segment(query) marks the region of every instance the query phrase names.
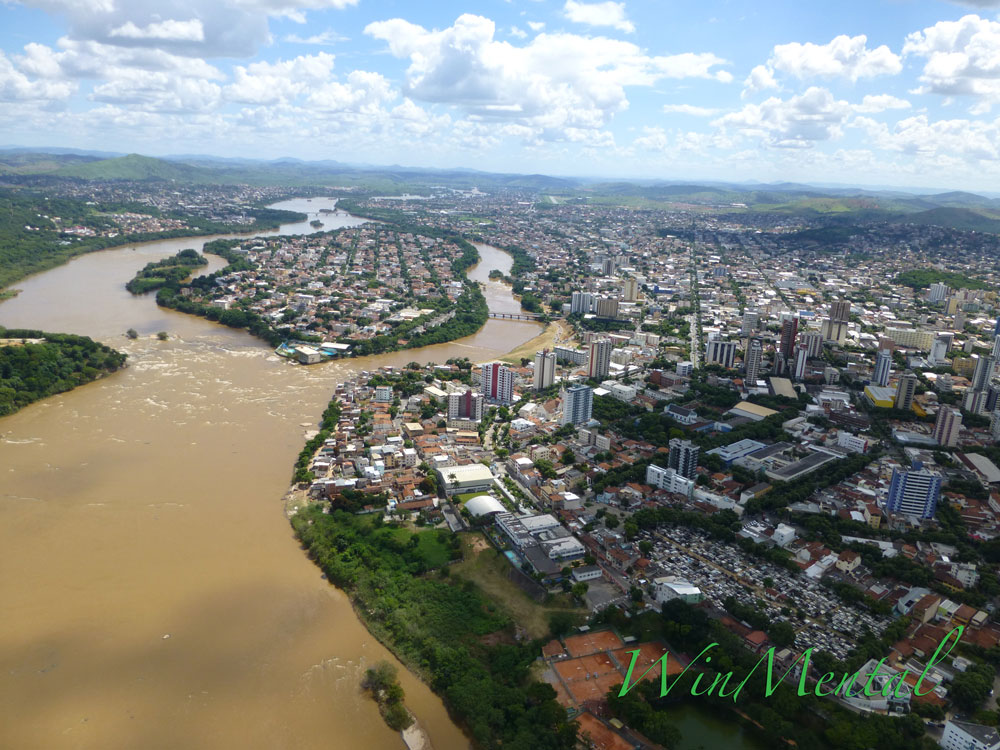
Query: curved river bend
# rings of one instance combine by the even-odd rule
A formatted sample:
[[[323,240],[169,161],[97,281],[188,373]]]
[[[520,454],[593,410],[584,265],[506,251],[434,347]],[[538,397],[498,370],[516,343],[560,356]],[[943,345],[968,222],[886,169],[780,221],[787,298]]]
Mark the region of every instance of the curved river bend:
[[[142,265],[189,247],[200,248],[207,239],[181,238],[89,254],[17,284],[22,294],[0,304],[0,325],[86,334],[129,353],[130,367],[104,380],[30,406],[0,424],[0,748],[206,748],[373,748],[400,749],[403,742],[382,721],[374,703],[359,693],[359,678],[366,664],[392,657],[362,626],[344,595],[326,582],[296,544],[279,502],[287,487],[294,458],[337,384],[358,370],[462,356],[482,362],[514,349],[541,331],[535,323],[490,320],[477,334],[449,344],[305,368],[291,366],[247,334],[157,307],[152,296],[132,297],[123,286]],[[400,669],[407,700],[439,750],[469,746],[436,696],[415,677]],[[468,275],[483,282],[491,310],[518,310],[507,286],[487,280],[489,269],[510,270],[511,257],[494,248],[479,245],[483,259]],[[275,206],[314,214],[333,200],[286,201]],[[362,222],[345,214],[326,214],[324,231]],[[311,233],[308,219],[270,234]],[[121,335],[130,326],[142,335],[132,342]],[[150,336],[161,329],[172,334],[167,343]],[[211,255],[208,273],[223,264]]]

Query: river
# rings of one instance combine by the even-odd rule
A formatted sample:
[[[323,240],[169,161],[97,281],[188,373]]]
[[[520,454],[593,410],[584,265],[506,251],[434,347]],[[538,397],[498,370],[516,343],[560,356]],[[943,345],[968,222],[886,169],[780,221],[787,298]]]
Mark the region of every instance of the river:
[[[296,456],[337,383],[359,370],[462,356],[484,362],[517,347],[541,331],[535,323],[491,319],[478,333],[450,344],[307,367],[292,366],[246,333],[155,306],[154,296],[134,297],[123,286],[144,264],[208,240],[180,238],[91,253],[15,284],[21,294],[0,304],[0,325],[87,334],[128,353],[130,367],[105,379],[29,406],[0,424],[0,748],[382,748],[400,750],[401,738],[384,725],[373,702],[361,695],[358,682],[366,664],[392,656],[365,630],[342,593],[328,584],[296,544],[280,503]],[[467,742],[432,691],[401,668],[406,699],[438,750],[467,747]],[[489,269],[510,270],[511,257],[495,248],[479,245],[482,260],[468,275],[484,282],[487,301],[495,311],[518,310],[507,286],[487,280]],[[307,221],[264,234],[313,233],[308,221],[334,201],[318,198],[277,203],[275,207],[310,213]],[[362,222],[340,212],[319,216],[327,230]],[[129,327],[141,333],[135,341],[122,336]],[[172,337],[163,343],[152,335],[163,329]],[[222,264],[210,255],[208,273]]]

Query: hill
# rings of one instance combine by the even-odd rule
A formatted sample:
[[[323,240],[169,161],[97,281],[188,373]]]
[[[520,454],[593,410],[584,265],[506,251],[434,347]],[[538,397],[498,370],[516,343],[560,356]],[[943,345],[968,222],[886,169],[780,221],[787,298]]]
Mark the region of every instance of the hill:
[[[135,154],[125,156],[63,166],[51,173],[55,176],[94,180],[165,180],[195,182],[211,181],[209,177],[211,173],[206,170],[181,163],[167,161]]]

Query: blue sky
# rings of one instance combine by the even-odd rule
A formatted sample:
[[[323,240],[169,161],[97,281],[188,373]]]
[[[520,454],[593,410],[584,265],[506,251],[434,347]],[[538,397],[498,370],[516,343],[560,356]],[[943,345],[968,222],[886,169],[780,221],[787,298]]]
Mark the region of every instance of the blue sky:
[[[1000,0],[925,0],[748,3],[735,0],[518,0],[471,3],[356,0],[23,0],[0,0],[0,140],[8,144],[89,148],[152,154],[200,153],[257,158],[289,156],[350,162],[612,177],[827,182],[995,190],[1000,167]]]

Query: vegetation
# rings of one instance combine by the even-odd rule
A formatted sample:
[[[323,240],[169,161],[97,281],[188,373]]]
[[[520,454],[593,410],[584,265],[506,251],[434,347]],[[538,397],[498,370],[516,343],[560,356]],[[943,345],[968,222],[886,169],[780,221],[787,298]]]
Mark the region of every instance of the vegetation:
[[[897,275],[895,280],[897,284],[908,286],[916,290],[926,289],[935,283],[943,283],[954,289],[988,289],[989,285],[983,282],[960,273],[927,268],[907,270]]]
[[[207,264],[207,260],[194,249],[185,249],[170,257],[149,263],[134,276],[126,285],[126,289],[134,294],[142,294],[162,287],[169,283],[179,284],[192,274],[194,269]]]
[[[404,692],[398,681],[395,667],[386,661],[380,661],[374,667],[367,669],[362,682],[362,687],[369,692],[377,702],[381,713],[388,726],[394,730],[401,731],[407,728],[414,722],[403,702]]]
[[[331,582],[347,591],[371,631],[428,680],[480,746],[528,750],[552,748],[574,749],[577,735],[549,685],[533,681],[528,671],[539,652],[540,643],[516,644],[508,637],[486,639],[489,635],[510,633],[511,620],[470,581],[453,581],[451,576],[426,576],[430,568],[419,550],[419,535],[402,529],[379,528],[368,519],[336,510],[328,514],[313,506],[291,519],[298,536]]]
[[[64,392],[115,371],[124,365],[127,356],[86,337],[68,334],[56,334],[30,330],[0,328],[0,416],[8,415],[33,402],[51,395]],[[37,343],[28,342],[36,339],[43,339]]]

